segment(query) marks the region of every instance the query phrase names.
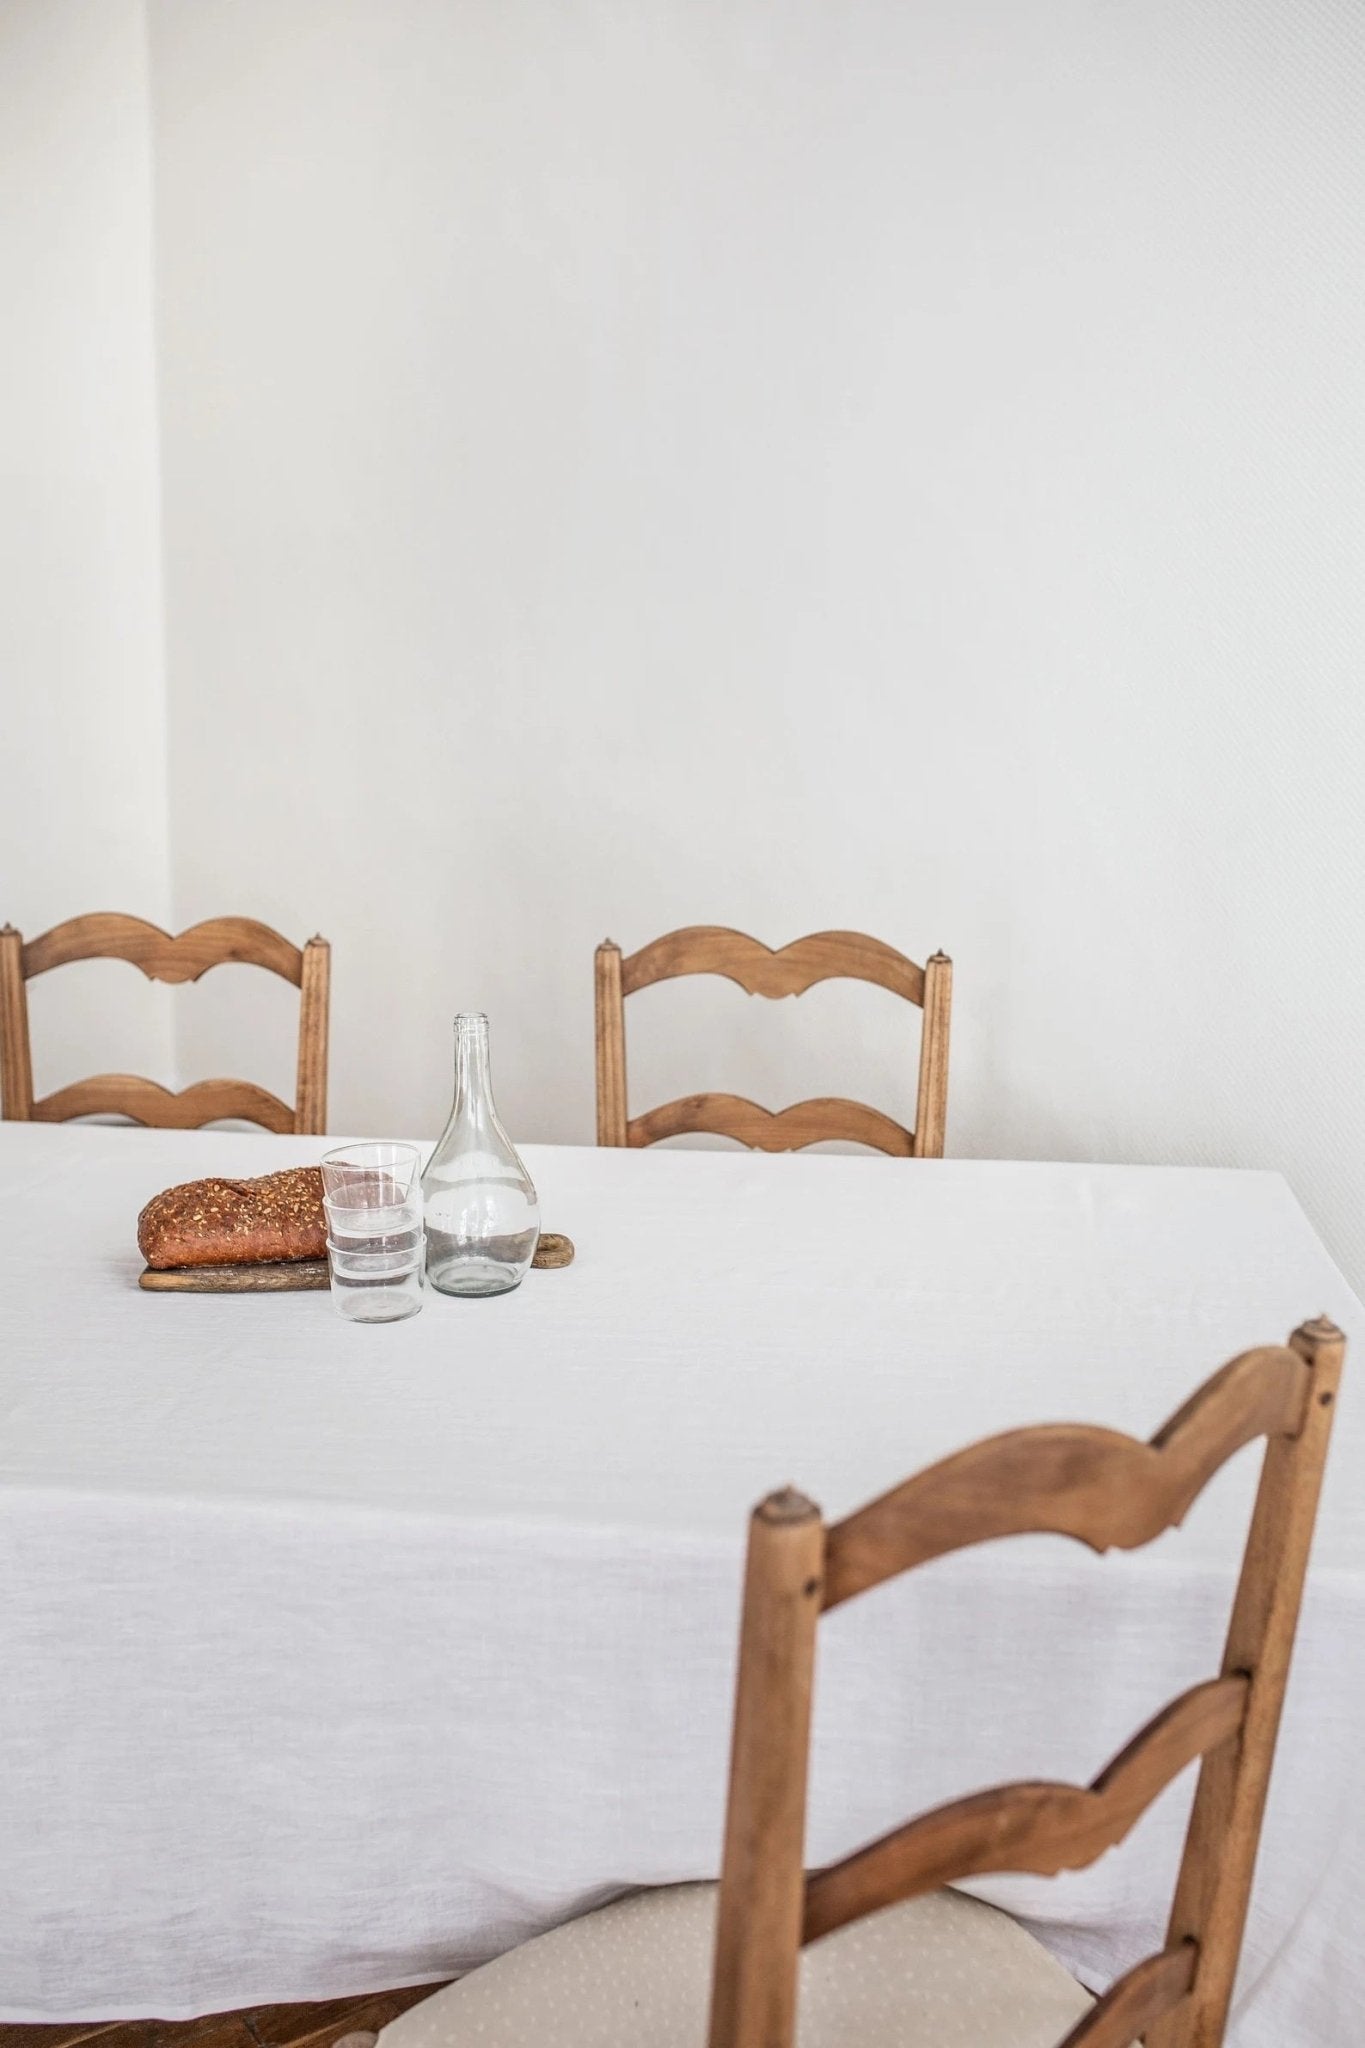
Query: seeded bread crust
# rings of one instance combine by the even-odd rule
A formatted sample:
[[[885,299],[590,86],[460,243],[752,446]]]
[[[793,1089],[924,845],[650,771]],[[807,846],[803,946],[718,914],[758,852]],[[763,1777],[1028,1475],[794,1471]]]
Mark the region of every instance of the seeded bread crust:
[[[138,1216],[137,1245],[149,1267],[163,1269],[213,1264],[271,1262],[324,1257],[326,1229],[321,1171],[316,1167],[299,1167],[245,1180],[214,1178],[178,1185],[153,1197]]]

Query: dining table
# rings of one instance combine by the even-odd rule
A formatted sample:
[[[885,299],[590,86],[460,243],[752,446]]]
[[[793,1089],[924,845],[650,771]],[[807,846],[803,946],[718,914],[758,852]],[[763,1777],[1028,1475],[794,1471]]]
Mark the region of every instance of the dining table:
[[[1326,1313],[1347,1332],[1346,1365],[1228,2041],[1235,2048],[1356,2048],[1365,2034],[1365,1786],[1357,1736],[1365,1700],[1365,1426],[1352,1355],[1365,1315],[1281,1175],[1232,1169],[525,1145],[546,1229],[570,1235],[577,1257],[498,1298],[460,1301],[427,1290],[420,1314],[386,1326],[343,1322],[324,1291],[199,1294],[141,1290],[136,1216],[157,1190],[202,1176],[244,1177],[317,1160],[337,1139],[0,1122],[0,2021],[166,2018],[441,1981],[631,1888],[714,1877],[720,1857],[746,1516],[773,1487],[798,1485],[833,1519],[967,1441],[1034,1421],[1091,1420],[1147,1438],[1227,1358]],[[1217,1670],[1258,1466],[1249,1446],[1168,1534],[1143,1550],[1100,1557],[1058,1536],[989,1544],[939,1561],[839,1607],[820,1629],[807,1860],[826,1863],[930,1804],[1012,1777],[1089,1781],[1166,1699]],[[1194,1779],[1188,1771],[1118,1847],[1088,1869],[1053,1879],[1004,1874],[966,1887],[1014,1914],[1093,1989],[1161,1943]]]

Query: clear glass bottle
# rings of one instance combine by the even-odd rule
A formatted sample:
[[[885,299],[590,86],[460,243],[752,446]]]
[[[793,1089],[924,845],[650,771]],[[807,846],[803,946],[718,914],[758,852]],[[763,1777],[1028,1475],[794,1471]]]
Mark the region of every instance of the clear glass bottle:
[[[540,1232],[537,1193],[498,1117],[489,1080],[488,1019],[482,1014],[459,1014],[455,1020],[455,1092],[450,1118],[423,1174],[428,1280],[440,1292],[460,1296],[490,1296],[516,1288],[530,1266]]]

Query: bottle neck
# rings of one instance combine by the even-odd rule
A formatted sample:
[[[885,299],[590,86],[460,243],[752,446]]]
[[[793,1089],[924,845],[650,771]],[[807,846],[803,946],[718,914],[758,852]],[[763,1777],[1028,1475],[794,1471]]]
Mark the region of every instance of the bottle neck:
[[[496,1119],[491,1088],[488,1025],[487,1016],[480,1014],[460,1014],[455,1021],[455,1082],[453,1118],[478,1130]]]

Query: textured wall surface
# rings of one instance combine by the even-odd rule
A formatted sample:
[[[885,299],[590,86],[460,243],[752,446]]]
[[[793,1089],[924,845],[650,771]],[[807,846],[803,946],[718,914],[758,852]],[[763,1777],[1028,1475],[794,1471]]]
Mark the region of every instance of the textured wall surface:
[[[138,0],[13,0],[0,8],[0,387],[0,581],[0,916],[30,933],[91,908],[118,908],[160,920],[170,913],[151,240],[150,141],[145,20]],[[174,1065],[170,1000],[123,963],[90,963],[34,983],[31,1000],[35,1077],[40,1093],[91,1071],[131,1068],[168,1080]]]

